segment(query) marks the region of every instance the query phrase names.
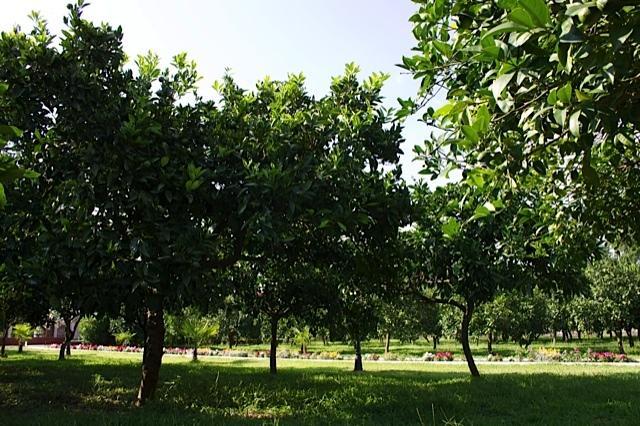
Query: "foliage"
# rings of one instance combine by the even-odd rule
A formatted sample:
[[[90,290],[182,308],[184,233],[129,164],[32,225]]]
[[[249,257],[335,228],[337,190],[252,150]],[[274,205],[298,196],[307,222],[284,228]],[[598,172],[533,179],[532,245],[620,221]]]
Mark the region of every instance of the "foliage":
[[[95,344],[110,344],[113,342],[113,338],[110,327],[110,321],[108,317],[102,316],[97,317],[92,316],[90,317],[83,317],[79,323],[78,328],[80,336],[83,342]]]
[[[619,339],[620,352],[624,352],[622,344],[622,330],[632,327],[636,327],[640,318],[640,264],[638,260],[638,254],[632,250],[627,250],[615,257],[611,257],[600,260],[590,265],[586,272],[591,285],[591,291],[594,299],[601,308],[601,312],[606,313],[603,318],[607,328],[615,332]]]
[[[186,310],[181,320],[181,325],[180,329],[183,336],[188,343],[193,348],[197,348],[204,344],[211,342],[214,337],[218,334],[220,328],[218,323],[213,320],[213,319],[205,317],[198,313],[192,310]]]
[[[12,334],[19,342],[21,346],[26,342],[33,337],[34,329],[30,324],[26,323],[20,323],[14,325],[12,329]]]
[[[426,123],[439,129],[416,153],[426,163],[423,173],[435,176],[460,168],[464,182],[472,190],[495,190],[492,197],[505,198],[511,190],[543,185],[550,198],[546,201],[554,207],[554,216],[545,221],[555,236],[570,234],[574,224],[567,217],[578,217],[596,225],[593,231],[597,236],[601,230],[615,238],[623,231],[635,236],[639,225],[629,212],[637,211],[640,105],[637,100],[640,92],[640,5],[634,0],[573,1],[529,0],[503,0],[492,2],[433,0],[419,2],[419,10],[410,18],[417,43],[415,56],[404,57],[402,65],[421,81],[420,102],[403,101],[400,117],[422,107],[441,90],[446,91],[447,102],[437,109],[427,108],[422,118]]]
[[[120,331],[115,334],[114,337],[117,344],[125,346],[130,345],[132,341],[136,334],[130,331]]]

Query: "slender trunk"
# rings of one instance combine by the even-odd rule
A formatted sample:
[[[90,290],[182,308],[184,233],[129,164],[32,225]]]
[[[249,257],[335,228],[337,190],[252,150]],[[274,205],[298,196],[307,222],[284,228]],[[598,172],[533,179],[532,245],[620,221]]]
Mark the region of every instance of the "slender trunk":
[[[616,336],[618,340],[618,345],[620,355],[621,354],[625,354],[623,343],[623,333],[622,329],[615,331]]]
[[[625,330],[627,334],[629,343],[629,347],[634,347],[635,343],[633,337],[633,332],[631,327],[629,327],[625,329]]]
[[[67,317],[63,319],[65,326],[65,339],[61,345],[59,355],[59,360],[65,360],[65,355],[71,355],[71,342],[73,334],[73,330],[71,328],[71,324],[72,318]]]
[[[145,341],[143,357],[142,374],[137,400],[137,405],[144,405],[145,402],[153,397],[158,385],[160,368],[162,361],[165,330],[163,310],[161,305],[153,308],[147,308],[147,312],[145,336]]]
[[[556,337],[557,331],[554,329],[552,333],[553,339],[552,337],[552,342],[555,347],[556,343]]]
[[[577,335],[578,341],[582,341],[582,334],[580,330],[577,330]]]
[[[385,338],[385,354],[388,354],[390,351],[390,339],[391,337],[390,332],[387,332]]]
[[[492,354],[493,352],[492,348],[493,338],[493,332],[491,329],[488,334],[488,342],[487,349],[489,354]]]
[[[270,357],[270,374],[275,375],[277,374],[277,361],[276,357],[277,353],[278,340],[277,339],[278,325],[279,317],[271,317],[271,334]]]
[[[192,357],[192,361],[194,362],[198,361],[198,347],[199,346],[195,345],[193,347]]]
[[[362,356],[361,349],[361,343],[359,339],[357,339],[354,344],[355,354],[354,371],[357,372],[362,372],[363,370]]]
[[[23,343],[24,342],[20,341],[19,340],[18,353],[22,353],[23,351]]]
[[[437,345],[439,341],[439,338],[434,336],[433,339],[433,350],[435,351],[437,349]]]
[[[4,358],[5,356],[6,358],[6,339],[8,335],[9,327],[5,327],[3,331],[2,340],[0,350],[0,357]]]
[[[65,360],[65,353],[66,341],[63,341],[60,346],[59,355],[58,361],[59,360]]]
[[[470,372],[473,377],[477,377],[480,375],[476,365],[474,361],[472,353],[469,342],[469,326],[474,309],[473,304],[468,304],[466,308],[463,313],[462,325],[461,330],[461,341],[463,348],[464,355],[465,355]]]

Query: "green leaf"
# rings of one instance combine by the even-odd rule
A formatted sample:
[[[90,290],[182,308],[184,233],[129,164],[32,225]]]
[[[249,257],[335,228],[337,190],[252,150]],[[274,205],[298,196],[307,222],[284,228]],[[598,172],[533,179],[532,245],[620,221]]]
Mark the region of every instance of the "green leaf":
[[[489,127],[491,118],[488,109],[486,105],[482,105],[478,110],[476,114],[475,120],[473,124],[473,128],[479,133],[483,133],[487,131]]]
[[[461,226],[459,222],[454,218],[450,218],[442,225],[441,229],[445,237],[449,238],[453,238],[454,237],[460,232]]]
[[[21,137],[23,133],[22,130],[21,130],[14,126],[6,125],[0,125],[0,136],[9,139],[16,137]]]
[[[528,28],[535,28],[536,26],[533,21],[530,15],[524,9],[520,8],[516,8],[508,16],[509,20],[516,23],[524,26]]]
[[[163,167],[167,165],[169,161],[169,156],[163,156],[160,161],[160,165]]]
[[[574,3],[567,5],[565,15],[570,16],[574,16],[580,14],[583,10],[588,9],[596,5],[596,1],[590,1],[592,2],[582,3]]]
[[[526,10],[531,17],[533,21],[537,26],[541,27],[545,26],[550,23],[550,12],[548,6],[544,0],[519,0],[518,4],[524,9]]]
[[[550,105],[555,105],[557,101],[557,89],[553,88],[555,89],[550,90],[550,91],[547,97],[547,103]]]
[[[446,57],[450,57],[452,53],[452,50],[450,45],[444,42],[437,40],[433,40],[433,44],[436,49]]]
[[[32,180],[37,178],[41,175],[40,174],[32,170],[29,169],[24,171],[23,177],[27,178]]]
[[[491,210],[485,206],[483,205],[484,206],[479,206],[475,209],[474,214],[471,218],[470,220],[472,221],[489,216],[491,214]]]
[[[580,136],[580,120],[581,110],[578,110],[573,113],[570,117],[569,122],[569,129],[573,136],[578,137]]]
[[[462,127],[462,131],[465,136],[465,138],[474,143],[477,143],[479,140],[479,136],[475,129],[471,126],[467,125],[463,125]]]
[[[456,103],[447,103],[441,107],[436,110],[433,115],[433,118],[437,119],[445,116],[449,114],[454,107]]]
[[[483,38],[488,37],[494,36],[499,34],[511,32],[523,32],[528,30],[527,27],[517,23],[511,21],[507,21],[495,27],[488,31],[482,36]]]
[[[0,185],[0,208],[4,208],[4,205],[5,207],[7,201],[4,189],[4,187],[1,182]]]
[[[513,72],[505,74],[500,76],[495,79],[491,86],[491,90],[496,101],[501,100],[501,95],[503,91],[507,86],[514,76],[516,74]]]
[[[8,89],[8,85],[5,83],[1,83],[0,81],[0,95],[3,95]]]
[[[570,82],[564,85],[564,86],[557,90],[557,99],[562,102],[566,104],[570,103],[572,92],[572,87]]]

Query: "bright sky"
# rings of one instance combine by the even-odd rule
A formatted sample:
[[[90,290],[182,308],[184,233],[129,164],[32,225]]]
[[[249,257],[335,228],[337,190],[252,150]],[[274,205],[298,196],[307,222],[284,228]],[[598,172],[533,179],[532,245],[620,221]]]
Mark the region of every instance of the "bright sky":
[[[332,76],[341,74],[347,62],[355,62],[361,67],[363,76],[375,71],[381,71],[391,74],[383,93],[388,106],[397,106],[396,98],[415,96],[419,84],[395,65],[414,45],[409,18],[417,7],[409,0],[145,0],[94,0],[85,11],[85,17],[95,22],[108,22],[113,26],[122,25],[124,32],[124,48],[132,58],[151,49],[167,64],[174,54],[184,51],[198,63],[199,72],[204,77],[201,83],[201,92],[206,95],[212,92],[209,86],[229,68],[241,87],[253,88],[257,81],[267,75],[274,79],[284,79],[290,72],[306,74],[308,91],[319,96],[327,93]],[[53,34],[59,35],[68,0],[11,0],[3,3],[0,18],[0,30],[7,30],[18,24],[26,31],[32,29],[28,15],[31,10],[40,11]],[[413,120],[406,123],[403,165],[405,178],[412,182],[421,166],[412,160],[412,148],[423,141],[427,134],[426,126]]]

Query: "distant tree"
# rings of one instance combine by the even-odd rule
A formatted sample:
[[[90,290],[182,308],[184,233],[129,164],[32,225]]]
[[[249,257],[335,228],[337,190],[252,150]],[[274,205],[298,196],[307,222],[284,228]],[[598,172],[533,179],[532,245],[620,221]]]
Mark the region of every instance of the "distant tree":
[[[625,353],[623,341],[623,331],[636,326],[637,313],[640,306],[640,265],[639,258],[636,252],[632,250],[627,250],[614,257],[609,257],[592,263],[586,270],[586,274],[591,286],[591,291],[594,301],[601,306],[603,317],[607,328],[615,333],[618,341],[618,348],[620,353]]]
[[[33,337],[34,330],[30,324],[25,323],[21,323],[13,326],[12,330],[12,334],[18,341],[18,352],[21,353],[23,352],[23,347],[27,341]]]
[[[219,324],[214,319],[206,317],[196,311],[191,309],[188,309],[183,312],[183,316],[181,322],[181,332],[185,339],[192,348],[192,361],[198,361],[198,348],[203,344],[211,342],[219,332],[220,328]]]

